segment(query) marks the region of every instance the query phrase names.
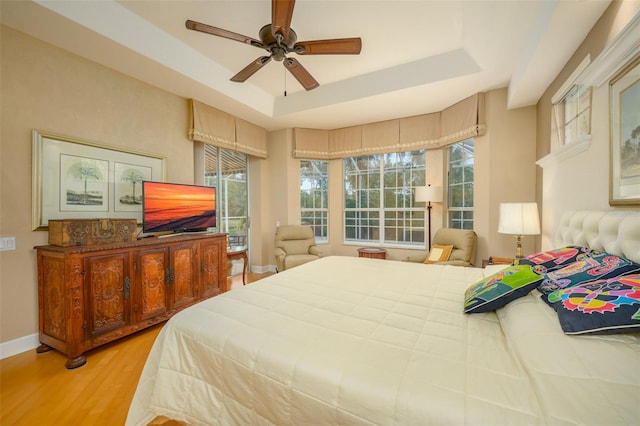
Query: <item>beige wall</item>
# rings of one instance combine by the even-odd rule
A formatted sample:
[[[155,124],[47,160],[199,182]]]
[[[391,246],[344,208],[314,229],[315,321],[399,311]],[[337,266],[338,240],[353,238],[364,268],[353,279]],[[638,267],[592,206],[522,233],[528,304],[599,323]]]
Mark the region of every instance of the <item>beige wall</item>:
[[[499,89],[486,93],[487,134],[477,139],[474,202],[474,220],[476,231],[479,236],[478,259],[486,259],[490,256],[505,257],[515,257],[515,236],[501,234],[497,233],[499,218],[499,203],[512,202],[536,202],[535,180],[536,176],[535,155],[535,134],[536,114],[535,107],[527,107],[507,110],[507,89]],[[523,250],[525,254],[532,253],[536,250],[537,237],[523,237]]]
[[[614,1],[604,13],[567,64],[542,96],[537,106],[538,117],[537,128],[537,157],[544,166],[544,170],[539,167],[537,180],[538,200],[544,207],[542,217],[542,249],[553,247],[553,231],[557,226],[563,212],[568,210],[585,209],[604,210],[615,209],[609,205],[609,88],[607,82],[593,88],[592,105],[591,141],[588,149],[566,159],[558,159],[547,154],[558,152],[558,146],[552,146],[551,99],[567,80],[585,57],[590,56],[592,63],[615,38],[640,10],[640,1]],[[632,207],[622,207],[627,211]],[[616,67],[621,64],[611,64]]]
[[[266,172],[261,175],[266,187],[268,198],[263,200],[261,211],[263,227],[261,235],[260,244],[263,248],[263,256],[256,263],[271,270],[275,271],[275,264],[274,245],[276,223],[283,225],[300,223],[299,210],[299,173],[296,162],[291,158],[293,133],[291,129],[276,130],[267,134],[267,148],[270,155],[265,162]],[[252,218],[256,217],[256,213],[252,213]],[[255,235],[252,231],[252,243]],[[252,172],[252,177],[256,176]]]
[[[193,162],[192,143],[186,139],[187,119],[187,101],[183,99],[41,42],[3,26],[1,30],[1,133],[0,236],[16,238],[17,251],[0,251],[0,341],[5,342],[37,333],[37,281],[34,246],[47,243],[47,231],[31,231],[31,158],[32,128],[109,145],[115,148],[130,149],[167,157],[166,176],[168,181],[189,183],[193,181]]]
[[[273,216],[271,206],[271,200],[275,191],[268,178],[271,173],[271,162],[253,157],[249,157],[248,193],[248,197],[250,201],[249,210],[250,220],[249,224],[250,240],[251,244],[250,259],[251,270],[258,272],[266,272],[269,268],[264,268],[274,261],[269,262],[268,259],[273,259],[273,233],[271,223],[273,223]]]

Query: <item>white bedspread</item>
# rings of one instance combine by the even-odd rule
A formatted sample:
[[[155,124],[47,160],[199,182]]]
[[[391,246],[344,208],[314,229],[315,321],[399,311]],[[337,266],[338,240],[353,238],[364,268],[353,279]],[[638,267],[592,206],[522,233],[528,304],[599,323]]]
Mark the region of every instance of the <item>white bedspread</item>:
[[[469,315],[461,313],[465,288],[485,275],[483,269],[421,264],[349,257],[327,257],[275,275],[208,300],[179,313],[164,326],[148,358],[127,418],[127,425],[143,425],[160,415],[192,424],[258,425],[263,424],[363,424],[440,425],[444,424],[525,425],[552,423],[598,424],[603,417],[591,417],[594,388],[612,392],[610,400],[623,395],[626,399],[614,408],[625,413],[607,417],[607,424],[640,422],[640,367],[638,346],[605,341],[613,353],[605,353],[612,365],[586,365],[575,351],[561,349],[557,356],[579,357],[574,360],[556,360],[549,346],[565,346],[569,338],[549,324],[554,339],[547,341],[545,333],[536,338],[536,311],[554,311],[536,302],[532,320],[510,311],[500,311],[506,334],[495,312]],[[615,374],[614,384],[590,373],[605,368],[623,371],[617,364],[618,346],[625,346],[622,362],[636,361],[626,367],[627,374]],[[576,365],[569,390],[577,394],[560,396],[554,389],[571,365]],[[560,402],[570,400],[569,409],[581,408],[582,412],[569,415]],[[601,353],[585,360],[604,364]],[[580,379],[589,393],[579,390]],[[535,361],[529,369],[530,356]],[[633,398],[637,404],[627,406]],[[593,349],[600,352],[599,343]]]
[[[605,336],[568,336],[563,333],[555,312],[542,301],[538,292],[534,291],[525,297],[514,301],[497,311],[503,328],[515,355],[523,360],[543,410],[544,422],[550,425],[640,425],[640,335],[636,333]]]

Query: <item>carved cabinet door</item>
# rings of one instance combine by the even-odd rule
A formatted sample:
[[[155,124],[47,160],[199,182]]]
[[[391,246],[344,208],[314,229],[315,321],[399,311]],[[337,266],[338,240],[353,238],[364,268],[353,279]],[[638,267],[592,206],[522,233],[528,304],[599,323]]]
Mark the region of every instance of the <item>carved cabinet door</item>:
[[[169,307],[169,291],[171,272],[169,266],[169,250],[165,247],[156,247],[139,251],[135,266],[139,284],[137,288],[139,294],[136,294],[133,304],[133,310],[137,321],[143,321],[152,318],[162,316],[167,314]]]
[[[213,241],[200,242],[200,250],[201,254],[200,261],[200,271],[202,298],[207,298],[212,297],[225,290],[222,285],[226,280],[226,249],[223,238]]]
[[[188,242],[171,246],[170,251],[170,275],[171,309],[180,309],[194,303],[199,299],[198,292],[198,255],[196,242]]]
[[[92,337],[126,326],[130,323],[130,302],[131,284],[129,251],[125,251],[84,257],[84,271],[87,294],[85,301],[87,305],[86,314],[88,335]]]

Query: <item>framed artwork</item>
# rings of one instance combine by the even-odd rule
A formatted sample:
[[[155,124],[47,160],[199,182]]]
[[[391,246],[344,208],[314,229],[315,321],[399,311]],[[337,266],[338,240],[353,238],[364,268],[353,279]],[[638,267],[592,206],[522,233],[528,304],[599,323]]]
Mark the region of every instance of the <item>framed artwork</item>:
[[[90,211],[103,212],[108,211],[108,188],[107,184],[108,168],[108,161],[94,158],[81,157],[73,155],[60,154],[59,180],[60,184],[60,210],[71,212],[86,212]]]
[[[165,181],[165,157],[113,148],[90,142],[34,130],[32,134],[33,155],[32,160],[32,230],[47,229],[49,219],[82,218],[136,218],[140,224],[142,218],[142,180]]]
[[[640,55],[634,59],[617,75],[610,81],[610,124],[611,128],[610,149],[610,184],[609,205],[640,205]]]
[[[114,181],[114,188],[115,194],[114,207],[116,211],[140,211],[142,200],[142,181],[156,180],[151,178],[153,173],[152,167],[146,165],[115,162],[114,167],[115,176]]]

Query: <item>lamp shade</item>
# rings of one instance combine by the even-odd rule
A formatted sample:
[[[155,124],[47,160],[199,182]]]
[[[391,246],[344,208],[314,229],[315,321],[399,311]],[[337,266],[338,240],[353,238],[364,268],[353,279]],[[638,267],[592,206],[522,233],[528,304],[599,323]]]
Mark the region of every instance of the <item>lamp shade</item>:
[[[500,212],[498,232],[503,234],[524,235],[535,235],[540,234],[540,227],[537,203],[534,202],[530,203],[500,203]]]
[[[416,187],[415,192],[415,202],[442,202],[443,194],[442,186],[428,186]]]

